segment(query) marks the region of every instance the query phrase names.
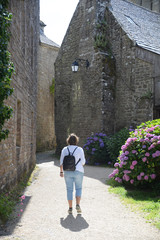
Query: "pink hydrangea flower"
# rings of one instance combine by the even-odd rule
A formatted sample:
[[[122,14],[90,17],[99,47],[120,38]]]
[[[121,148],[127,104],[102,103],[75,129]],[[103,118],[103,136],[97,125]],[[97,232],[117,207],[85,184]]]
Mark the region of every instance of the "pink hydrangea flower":
[[[113,178],[115,176],[112,174],[113,173],[109,174],[109,178]]]
[[[123,172],[124,174],[128,174],[132,172],[129,170],[124,170]]]
[[[143,171],[142,173],[141,171],[140,176],[144,176],[145,175]]]
[[[152,174],[150,175],[151,179],[155,179],[156,178],[156,174]]]
[[[145,180],[148,180],[148,176],[146,174],[144,177]]]
[[[133,178],[132,180],[131,178],[130,183],[133,184],[134,182]]]
[[[134,166],[138,163],[137,162],[136,160],[132,162],[133,167]]]
[[[146,162],[147,160],[147,158],[145,157],[141,159],[143,160],[141,161]]]
[[[129,151],[125,151],[125,155],[128,155],[129,153]]]
[[[128,175],[124,174],[123,179],[123,180],[128,181],[130,180],[130,177]]]
[[[122,145],[121,149],[124,151],[126,150],[127,146],[126,145]]]
[[[130,169],[133,170],[134,168],[133,164],[132,166],[131,164]]]
[[[149,157],[151,155],[149,154],[151,153],[147,152],[146,151],[145,156]]]
[[[155,154],[156,154],[157,157],[160,156],[160,151],[157,150]]]
[[[141,180],[141,176],[139,175],[138,174],[137,179],[140,181]]]
[[[122,183],[122,179],[118,177],[116,177],[115,180],[116,181],[120,183]]]
[[[153,153],[152,156],[154,159],[156,157],[156,153]]]
[[[114,167],[118,167],[119,165],[119,163],[115,163],[114,166]]]

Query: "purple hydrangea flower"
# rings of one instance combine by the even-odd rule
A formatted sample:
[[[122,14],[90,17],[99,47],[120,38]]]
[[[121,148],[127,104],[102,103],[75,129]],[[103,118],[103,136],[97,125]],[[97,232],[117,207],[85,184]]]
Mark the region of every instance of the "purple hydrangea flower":
[[[100,144],[101,149],[102,148],[104,147],[104,143],[102,141]]]
[[[132,150],[133,155],[134,154],[138,152],[136,150]]]
[[[125,155],[128,155],[129,153],[129,151],[125,151]]]

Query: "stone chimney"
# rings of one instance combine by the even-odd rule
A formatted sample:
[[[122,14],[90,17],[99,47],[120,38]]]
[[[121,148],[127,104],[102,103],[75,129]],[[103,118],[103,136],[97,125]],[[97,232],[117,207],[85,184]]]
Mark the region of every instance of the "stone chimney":
[[[40,21],[40,33],[41,35],[45,35],[44,32],[44,27],[47,26],[43,23],[45,22]]]

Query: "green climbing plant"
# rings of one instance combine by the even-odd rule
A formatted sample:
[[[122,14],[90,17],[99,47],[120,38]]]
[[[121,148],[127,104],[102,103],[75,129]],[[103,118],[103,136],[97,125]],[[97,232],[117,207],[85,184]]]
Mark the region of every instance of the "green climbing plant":
[[[106,19],[105,18],[103,19],[99,19],[97,24],[96,27],[96,33],[94,39],[94,47],[96,50],[107,51],[109,55],[113,55],[112,54],[109,42],[106,35],[107,29],[108,28]]]
[[[50,93],[53,94],[54,97],[55,87],[55,79],[53,77],[52,81],[52,85],[50,87]]]
[[[8,136],[9,130],[4,128],[5,121],[9,119],[12,115],[12,111],[13,111],[11,107],[5,104],[5,100],[13,93],[13,89],[10,84],[11,84],[11,77],[14,70],[13,64],[10,60],[10,54],[8,50],[8,45],[10,37],[10,33],[9,29],[12,17],[12,14],[7,11],[8,4],[9,0],[1,0],[0,7],[0,141]]]

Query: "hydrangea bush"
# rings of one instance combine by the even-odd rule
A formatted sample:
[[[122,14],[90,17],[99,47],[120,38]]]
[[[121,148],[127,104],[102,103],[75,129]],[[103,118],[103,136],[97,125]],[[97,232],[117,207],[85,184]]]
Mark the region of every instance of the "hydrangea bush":
[[[98,165],[104,163],[112,164],[111,163],[109,160],[109,157],[106,146],[106,141],[108,138],[106,134],[102,133],[97,133],[95,134],[94,134],[90,137],[88,137],[86,142],[84,146],[83,146],[87,160],[87,163],[90,164]]]
[[[117,161],[114,165],[116,169],[108,176],[114,179],[120,183],[128,183],[135,186],[142,185],[153,182],[160,177],[160,119],[141,124],[135,131],[130,133],[130,137],[127,140],[124,145],[122,145],[120,154]]]
[[[115,163],[118,156],[119,156],[119,152],[121,149],[121,147],[125,142],[127,140],[129,136],[129,131],[133,129],[131,129],[124,128],[122,129],[118,132],[113,135],[110,136],[106,143],[107,145],[107,151],[108,151],[111,162]]]

